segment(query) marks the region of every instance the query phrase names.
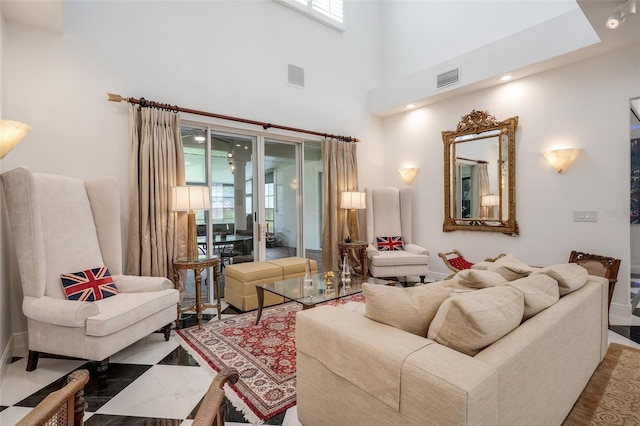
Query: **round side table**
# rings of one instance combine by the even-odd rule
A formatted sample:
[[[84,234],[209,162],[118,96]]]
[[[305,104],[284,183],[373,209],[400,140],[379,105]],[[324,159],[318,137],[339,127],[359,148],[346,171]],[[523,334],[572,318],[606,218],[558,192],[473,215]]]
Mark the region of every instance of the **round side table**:
[[[368,276],[368,270],[366,249],[369,243],[362,241],[356,241],[354,242],[342,242],[338,243],[340,254],[340,258],[342,258],[345,252],[349,258],[355,258],[359,263],[360,271],[360,275],[364,276]]]
[[[221,318],[220,277],[220,258],[216,257],[211,258],[203,257],[195,260],[191,260],[181,259],[173,262],[174,276],[174,287],[179,290],[179,270],[193,270],[195,275],[195,283],[196,301],[195,306],[182,307],[178,301],[177,311],[176,328],[179,327],[180,314],[187,311],[195,310],[197,314],[198,326],[202,328],[202,311],[207,308],[217,308],[218,320],[222,319]],[[203,303],[201,293],[201,271],[210,267],[214,267],[214,278],[216,289],[216,304],[214,305]]]

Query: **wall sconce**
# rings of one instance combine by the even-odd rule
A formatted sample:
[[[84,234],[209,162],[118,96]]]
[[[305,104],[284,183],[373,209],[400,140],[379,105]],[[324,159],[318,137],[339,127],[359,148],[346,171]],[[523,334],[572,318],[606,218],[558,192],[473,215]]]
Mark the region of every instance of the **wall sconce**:
[[[347,216],[347,231],[348,233],[345,239],[345,242],[351,242],[351,236],[356,239],[359,237],[355,222],[355,214],[357,210],[366,208],[366,200],[364,192],[342,192],[341,201],[341,209],[348,209]]]
[[[6,120],[0,120],[0,159],[3,159],[24,137],[30,130],[30,126],[21,122]]]
[[[559,173],[563,173],[569,167],[582,151],[582,149],[572,148],[568,149],[563,149],[548,151],[542,153],[545,158]]]
[[[177,186],[172,188],[172,211],[188,211],[187,246],[187,260],[198,260],[198,250],[196,226],[196,222],[194,210],[209,210],[211,207],[211,201],[209,187],[203,186]]]
[[[407,167],[403,168],[399,168],[399,172],[403,180],[409,185],[411,185],[417,174],[419,170],[419,168],[415,167],[411,168]]]

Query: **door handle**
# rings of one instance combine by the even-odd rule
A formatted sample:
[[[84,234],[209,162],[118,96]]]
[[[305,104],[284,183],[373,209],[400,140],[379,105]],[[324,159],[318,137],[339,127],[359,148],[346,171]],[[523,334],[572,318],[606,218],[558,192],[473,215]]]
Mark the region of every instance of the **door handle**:
[[[259,243],[262,239],[262,225],[260,224],[258,224],[258,241]]]

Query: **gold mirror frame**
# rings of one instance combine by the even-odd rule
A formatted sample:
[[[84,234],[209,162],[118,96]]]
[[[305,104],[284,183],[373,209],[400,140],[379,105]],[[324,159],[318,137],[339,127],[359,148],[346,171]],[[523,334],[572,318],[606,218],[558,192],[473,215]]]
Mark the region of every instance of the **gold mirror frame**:
[[[512,117],[500,122],[487,111],[472,110],[469,114],[462,117],[455,131],[442,131],[444,147],[444,214],[443,232],[462,230],[496,232],[517,236],[519,232],[516,217],[516,203],[515,136],[519,117]],[[497,214],[490,217],[458,217],[456,189],[456,153],[458,144],[483,140],[497,137],[497,187],[499,192]]]

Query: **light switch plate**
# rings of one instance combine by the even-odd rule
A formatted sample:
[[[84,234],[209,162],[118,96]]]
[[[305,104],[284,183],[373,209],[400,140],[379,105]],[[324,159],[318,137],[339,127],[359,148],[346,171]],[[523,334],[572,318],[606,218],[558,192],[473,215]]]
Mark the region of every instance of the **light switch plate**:
[[[598,216],[597,211],[574,211],[573,214],[573,218],[574,222],[597,222],[598,218]]]

